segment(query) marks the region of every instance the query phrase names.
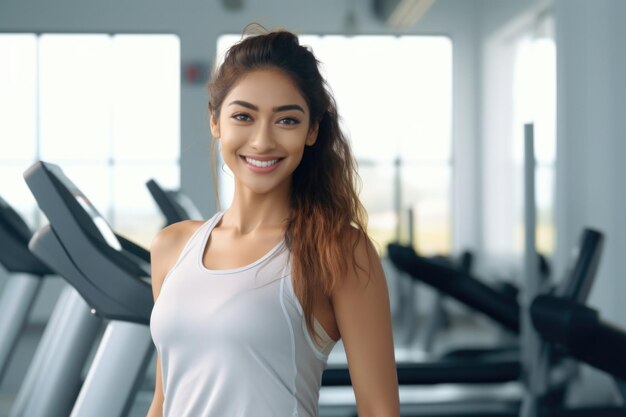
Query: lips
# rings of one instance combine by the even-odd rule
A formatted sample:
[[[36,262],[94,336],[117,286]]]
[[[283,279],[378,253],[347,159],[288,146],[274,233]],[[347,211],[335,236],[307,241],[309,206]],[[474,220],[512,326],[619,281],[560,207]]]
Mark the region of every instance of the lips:
[[[274,159],[266,160],[255,159],[248,157],[244,157],[247,163],[248,163],[257,167],[268,167],[276,164],[279,160],[278,158]]]
[[[280,157],[261,157],[239,156],[249,169],[256,173],[267,173],[271,172],[279,166],[281,162],[284,158]]]

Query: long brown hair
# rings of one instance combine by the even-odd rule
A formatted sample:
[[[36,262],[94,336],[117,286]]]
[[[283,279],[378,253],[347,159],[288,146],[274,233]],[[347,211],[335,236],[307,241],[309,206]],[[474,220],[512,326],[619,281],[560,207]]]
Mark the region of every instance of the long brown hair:
[[[319,122],[318,138],[314,145],[305,147],[302,161],[293,173],[290,199],[291,209],[286,228],[285,241],[291,253],[292,271],[295,291],[302,305],[306,323],[310,333],[317,336],[313,324],[313,307],[317,293],[320,289],[329,297],[336,285],[349,271],[349,267],[358,268],[353,258],[345,255],[354,252],[358,239],[366,235],[367,214],[358,197],[357,186],[358,176],[355,162],[347,139],[339,126],[339,118],[335,101],[318,68],[318,61],[310,50],[300,44],[297,36],[289,31],[279,30],[263,34],[246,37],[227,51],[223,64],[216,70],[209,84],[209,112],[218,120],[223,100],[241,77],[251,71],[262,69],[277,69],[291,77],[298,87],[310,110],[309,129]]]

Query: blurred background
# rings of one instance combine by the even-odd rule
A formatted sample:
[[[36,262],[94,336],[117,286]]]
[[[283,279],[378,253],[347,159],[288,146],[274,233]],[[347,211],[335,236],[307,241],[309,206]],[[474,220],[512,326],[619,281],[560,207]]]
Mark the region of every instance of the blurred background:
[[[23,215],[33,230],[46,223],[22,178],[23,170],[39,159],[59,164],[119,233],[147,246],[164,223],[144,184],[153,177],[168,189],[182,189],[208,219],[217,209],[217,194],[226,208],[232,195],[231,175],[219,160],[217,189],[212,181],[206,83],[228,47],[240,39],[242,30],[249,22],[295,31],[314,51],[334,93],[359,166],[362,199],[369,214],[368,231],[384,256],[388,241],[410,242],[421,255],[452,255],[471,249],[480,275],[518,280],[523,248],[523,124],[535,123],[538,227],[538,250],[552,263],[555,277],[562,273],[571,248],[583,226],[594,227],[607,233],[606,249],[590,303],[613,321],[626,323],[626,256],[626,193],[622,185],[626,175],[626,47],[626,2],[615,0],[217,0],[197,1],[133,0],[86,1],[0,0],[0,195]],[[55,300],[54,283],[43,293],[32,319],[44,321]],[[390,282],[392,298],[400,291]]]

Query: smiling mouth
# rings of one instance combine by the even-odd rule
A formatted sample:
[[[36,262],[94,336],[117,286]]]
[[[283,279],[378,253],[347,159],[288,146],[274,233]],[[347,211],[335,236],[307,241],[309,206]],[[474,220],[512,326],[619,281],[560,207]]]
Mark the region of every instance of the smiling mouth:
[[[284,158],[278,158],[267,160],[259,160],[245,156],[242,156],[242,160],[243,159],[249,164],[256,167],[261,168],[265,168],[270,167],[276,164],[282,160]]]

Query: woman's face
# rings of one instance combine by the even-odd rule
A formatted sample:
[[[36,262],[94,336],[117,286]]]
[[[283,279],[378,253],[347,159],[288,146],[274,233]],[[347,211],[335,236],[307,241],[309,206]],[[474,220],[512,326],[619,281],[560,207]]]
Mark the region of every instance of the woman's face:
[[[220,141],[222,158],[234,174],[236,187],[244,187],[258,194],[264,194],[281,189],[288,192],[291,182],[291,175],[300,163],[306,145],[313,145],[317,137],[317,125],[310,129],[309,122],[309,110],[305,100],[290,77],[278,70],[264,69],[250,72],[242,77],[225,98],[221,106],[219,120],[215,120],[215,115],[211,115],[211,130],[214,137]]]

